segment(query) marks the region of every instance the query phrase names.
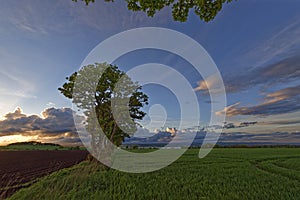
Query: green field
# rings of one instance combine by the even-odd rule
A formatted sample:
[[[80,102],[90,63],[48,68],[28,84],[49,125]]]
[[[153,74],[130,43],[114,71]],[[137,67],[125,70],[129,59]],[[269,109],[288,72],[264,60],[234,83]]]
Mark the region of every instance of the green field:
[[[203,159],[197,158],[198,149],[189,150],[178,160],[169,166],[159,171],[143,174],[131,174],[120,172],[113,170],[106,171],[94,163],[84,162],[71,168],[62,170],[42,179],[30,187],[21,190],[12,196],[11,199],[112,199],[196,199],[300,199],[300,148],[219,148],[213,150],[208,156]]]

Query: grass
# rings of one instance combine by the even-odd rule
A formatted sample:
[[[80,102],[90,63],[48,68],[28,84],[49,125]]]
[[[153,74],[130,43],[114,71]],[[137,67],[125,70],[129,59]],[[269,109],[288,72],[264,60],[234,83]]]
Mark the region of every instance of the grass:
[[[105,171],[98,165],[94,163],[83,162],[71,168],[61,170],[42,179],[28,188],[23,189],[13,195],[10,199],[120,199],[300,199],[300,148],[244,148],[230,148],[226,149],[214,149],[208,156],[203,159],[197,158],[198,150],[195,149],[189,150],[178,160],[169,166],[159,171],[143,174],[130,174],[121,172],[114,170]]]

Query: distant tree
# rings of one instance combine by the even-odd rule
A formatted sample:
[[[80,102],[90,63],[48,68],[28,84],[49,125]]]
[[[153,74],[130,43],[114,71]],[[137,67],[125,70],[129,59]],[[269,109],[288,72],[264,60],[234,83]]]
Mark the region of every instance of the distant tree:
[[[172,15],[174,20],[177,21],[183,22],[187,21],[190,9],[194,10],[195,14],[199,16],[202,21],[208,22],[214,19],[218,13],[222,8],[223,4],[232,2],[234,0],[126,0],[128,9],[134,11],[142,11],[146,13],[149,17],[153,17],[156,13],[158,11],[167,6],[172,6]],[[80,0],[85,2],[87,6],[88,5],[96,0]],[[108,2],[112,2],[115,0],[103,0]],[[79,0],[71,0],[76,2]]]
[[[146,114],[140,109],[146,104],[148,104],[148,96],[141,91],[142,87],[138,85],[138,83],[134,82],[123,72],[119,70],[117,66],[105,63],[101,64],[97,63],[93,65],[88,65],[84,67],[79,71],[66,78],[67,80],[59,90],[65,97],[70,98],[77,107],[82,110],[87,118],[86,128],[92,136],[91,146],[92,146],[94,152],[100,153],[101,149],[105,148],[106,138],[114,144],[120,146],[126,137],[130,137],[130,134],[134,133],[138,125],[138,120],[142,120]],[[102,137],[94,123],[98,123],[107,138]],[[96,116],[93,115],[94,112]]]

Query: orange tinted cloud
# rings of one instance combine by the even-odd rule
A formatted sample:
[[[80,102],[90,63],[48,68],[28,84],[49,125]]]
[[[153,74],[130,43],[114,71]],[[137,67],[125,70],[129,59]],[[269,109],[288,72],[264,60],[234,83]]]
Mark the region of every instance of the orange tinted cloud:
[[[266,115],[281,114],[285,113],[294,112],[298,110],[300,110],[300,103],[299,105],[300,97],[300,85],[298,85],[298,86],[286,88],[281,90],[267,94],[264,99],[264,102],[260,104],[254,106],[246,107],[247,106],[242,107],[240,106],[240,102],[234,104],[226,107],[223,110],[216,112],[216,115],[226,114],[228,117],[239,115]]]

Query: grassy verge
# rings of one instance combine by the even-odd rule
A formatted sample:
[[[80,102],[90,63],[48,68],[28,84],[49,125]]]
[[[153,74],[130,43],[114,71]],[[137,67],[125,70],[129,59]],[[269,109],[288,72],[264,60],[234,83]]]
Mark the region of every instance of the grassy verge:
[[[120,199],[300,199],[300,182],[298,178],[300,174],[298,163],[300,159],[300,149],[283,148],[257,149],[237,149],[214,149],[208,156],[203,159],[197,158],[198,150],[189,150],[178,160],[169,166],[161,170],[155,172],[143,174],[132,174],[124,173],[113,170],[105,171],[98,165],[94,163],[84,162],[71,168],[61,170],[42,179],[28,188],[23,189],[13,195],[10,199]]]

